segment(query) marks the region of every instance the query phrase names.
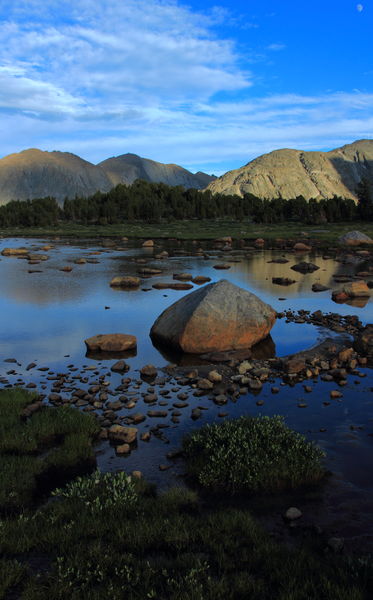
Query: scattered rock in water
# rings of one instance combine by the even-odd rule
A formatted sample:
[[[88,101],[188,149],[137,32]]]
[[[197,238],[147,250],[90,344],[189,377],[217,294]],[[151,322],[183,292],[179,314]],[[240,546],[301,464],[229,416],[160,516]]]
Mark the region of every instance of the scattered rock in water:
[[[141,375],[148,378],[154,378],[156,377],[158,372],[155,366],[150,364],[143,366],[140,371]]]
[[[321,292],[329,290],[330,288],[322,284],[318,283],[314,283],[311,288],[313,292]]]
[[[130,444],[135,442],[137,438],[138,429],[137,428],[122,426],[123,425],[113,424],[108,431],[108,435],[109,439],[115,442]]]
[[[365,281],[362,280],[358,281],[354,281],[346,283],[343,287],[339,289],[332,292],[332,299],[336,302],[344,302],[349,299],[354,298],[358,298],[369,297],[371,293],[370,290]]]
[[[142,268],[137,270],[139,271],[137,271],[140,275],[149,276],[162,274],[162,270],[154,268],[146,267]]]
[[[309,246],[305,244],[302,242],[298,242],[293,246],[293,250],[300,252],[303,251],[303,252],[307,252],[312,250],[311,246]]]
[[[147,415],[151,418],[165,418],[168,416],[168,412],[167,411],[159,410],[149,410],[147,413]]]
[[[125,455],[130,453],[131,451],[130,445],[128,443],[124,443],[124,444],[117,445],[115,449],[117,455]]]
[[[357,352],[363,356],[367,357],[370,362],[373,358],[373,325],[369,324],[361,331],[355,340],[354,344],[354,348]]]
[[[270,263],[281,264],[285,264],[289,262],[289,260],[285,258],[276,258],[278,259],[273,259],[267,262]]]
[[[123,360],[119,360],[111,366],[111,371],[116,372],[125,372],[129,370],[129,365]]]
[[[127,334],[100,334],[84,340],[88,350],[93,352],[97,351],[108,352],[123,352],[137,347],[137,341],[135,336]]]
[[[26,257],[30,251],[26,248],[22,247],[20,248],[5,248],[1,251],[2,256],[24,256]]]
[[[213,370],[208,373],[208,380],[214,384],[216,383],[220,383],[222,380],[222,375],[217,371]]]
[[[154,241],[152,240],[147,240],[142,243],[142,247],[146,248],[150,247],[154,247]]]
[[[189,273],[174,273],[173,275],[173,279],[183,281],[190,281],[193,279],[193,275]]]
[[[213,382],[208,379],[203,378],[198,381],[197,384],[198,389],[203,390],[211,390],[213,387]]]
[[[32,264],[36,264],[41,261],[45,261],[49,259],[49,256],[41,254],[28,253],[27,258],[31,265]]]
[[[199,285],[210,282],[211,280],[211,278],[206,276],[200,276],[197,276],[192,279],[192,283]]]
[[[226,263],[222,264],[217,264],[213,266],[214,269],[219,270],[227,270],[231,268],[231,265],[230,265]]]
[[[290,285],[296,282],[296,281],[286,277],[273,277],[272,279],[272,283],[274,284],[286,286]]]
[[[112,287],[131,288],[135,288],[139,287],[141,281],[140,278],[131,276],[116,276],[111,280],[110,285]]]
[[[86,262],[87,262],[85,258],[79,258],[75,260],[74,259],[74,264],[79,264],[77,265],[86,264]]]
[[[343,245],[352,246],[363,244],[373,244],[373,240],[365,234],[361,232],[355,230],[342,235],[338,240],[338,242]]]
[[[276,317],[275,311],[253,294],[225,280],[210,284],[187,295],[172,305],[161,314],[151,328],[151,336],[156,342],[163,343],[188,353],[197,354],[249,348],[267,336],[275,321]]]
[[[316,265],[312,263],[304,261],[302,261],[290,267],[290,268],[295,271],[302,273],[311,273],[319,269],[320,268]]]
[[[63,272],[71,272],[73,269],[73,267],[69,266],[65,266],[59,269],[59,270]]]

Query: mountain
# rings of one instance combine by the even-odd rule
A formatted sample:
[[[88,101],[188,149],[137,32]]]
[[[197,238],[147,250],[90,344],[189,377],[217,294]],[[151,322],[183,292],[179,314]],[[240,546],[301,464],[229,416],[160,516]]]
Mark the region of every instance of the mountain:
[[[241,196],[245,193],[251,193],[261,198],[294,198],[301,195],[308,200],[312,198],[320,199],[333,197],[335,195],[356,200],[356,187],[362,178],[368,178],[373,184],[373,140],[360,140],[328,152],[314,151],[302,151],[290,149],[280,149],[258,157],[239,169],[230,171],[209,184],[207,188],[213,193],[232,194],[237,194]]]
[[[121,183],[131,184],[137,179],[143,179],[150,182],[162,182],[171,186],[181,185],[187,188],[193,188],[202,189],[215,179],[215,176],[210,176],[202,172],[194,174],[187,170],[175,164],[164,164],[148,159],[142,158],[137,155],[128,153],[117,157],[110,158],[97,165],[103,169],[114,185]]]
[[[78,156],[70,153],[54,151],[48,152],[35,149],[29,149],[18,153],[12,154],[0,159],[0,205],[13,200],[22,200],[52,196],[62,203],[65,197],[72,198],[76,195],[88,197],[98,191],[106,192],[119,183],[131,184],[136,178],[142,178],[152,182],[162,182],[172,185],[181,185],[201,189],[207,186],[214,178],[202,172],[193,174],[185,169],[176,165],[166,165],[130,154],[108,159],[97,165],[84,160]]]
[[[113,187],[111,181],[103,170],[73,154],[62,152],[46,152],[36,149],[29,149],[16,154],[9,155],[0,160],[0,205],[14,199],[22,200],[52,196],[61,202],[67,197],[73,198],[76,194],[84,196],[89,196],[98,190],[108,191]]]

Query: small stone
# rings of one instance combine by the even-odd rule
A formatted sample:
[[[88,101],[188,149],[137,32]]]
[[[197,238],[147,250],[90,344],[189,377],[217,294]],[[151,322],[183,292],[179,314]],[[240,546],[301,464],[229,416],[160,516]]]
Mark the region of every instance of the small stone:
[[[208,375],[208,380],[213,383],[220,383],[222,380],[222,375],[218,372],[215,370],[211,371],[210,371]]]
[[[284,518],[289,521],[293,521],[299,519],[301,516],[302,518],[302,512],[296,507],[291,507],[287,509],[284,515]]]
[[[116,453],[120,455],[123,454],[129,454],[131,450],[130,449],[130,445],[127,443],[126,443],[116,446]]]
[[[131,476],[135,479],[139,480],[142,479],[143,476],[141,471],[137,470],[133,470],[135,471],[132,471]]]
[[[111,370],[111,371],[116,372],[123,372],[128,370],[130,368],[124,360],[120,360],[118,361],[112,365]]]
[[[209,390],[213,388],[213,384],[210,380],[206,379],[200,379],[197,383],[198,388],[201,390]]]
[[[157,370],[154,365],[148,364],[150,365],[145,365],[145,366],[141,368],[140,372],[142,376],[151,378],[155,378],[157,375]]]

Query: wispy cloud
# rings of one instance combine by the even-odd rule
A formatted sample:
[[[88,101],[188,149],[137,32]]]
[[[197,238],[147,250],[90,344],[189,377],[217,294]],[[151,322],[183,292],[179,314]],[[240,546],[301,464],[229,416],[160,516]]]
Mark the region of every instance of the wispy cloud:
[[[247,47],[245,52],[229,39],[219,37],[217,31],[221,22],[230,20],[231,26],[248,27],[248,37],[253,23],[218,7],[209,12],[197,13],[174,0],[81,0],[79,4],[72,0],[12,0],[6,8],[0,5],[0,124],[2,132],[1,155],[32,146],[73,151],[94,162],[129,151],[165,162],[175,162],[195,170],[202,168],[217,172],[243,164],[260,153],[284,146],[296,146],[306,149],[331,147],[358,137],[372,137],[373,95],[361,92],[317,95],[280,94],[261,97],[256,87],[256,74],[247,70]],[[274,53],[285,48],[284,44],[277,42],[268,45],[265,52]]]

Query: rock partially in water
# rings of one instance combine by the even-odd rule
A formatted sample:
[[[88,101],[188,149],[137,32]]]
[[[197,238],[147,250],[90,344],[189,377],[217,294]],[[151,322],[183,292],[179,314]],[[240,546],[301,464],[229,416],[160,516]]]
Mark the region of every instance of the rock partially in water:
[[[298,272],[305,273],[313,272],[319,269],[320,268],[316,265],[312,263],[304,261],[302,261],[292,266],[291,269]]]
[[[290,285],[296,282],[296,281],[286,277],[273,277],[272,279],[272,283],[274,284],[286,286]]]
[[[351,298],[370,297],[370,290],[365,281],[361,280],[362,281],[357,281],[347,282],[343,287],[338,290],[333,291],[332,295],[332,299],[337,302],[342,302]]]
[[[356,230],[348,232],[339,238],[338,242],[343,245],[354,246],[362,244],[373,244],[373,240],[365,234]]]
[[[152,326],[151,336],[154,341],[167,345],[187,353],[196,354],[249,348],[267,336],[276,319],[276,313],[269,305],[263,302],[255,295],[225,280],[210,284],[187,295],[164,311]]]
[[[116,276],[111,280],[110,285],[111,287],[130,288],[135,288],[139,287],[141,281],[140,278],[131,276]]]
[[[88,351],[95,352],[95,351],[110,352],[123,352],[137,347],[137,341],[135,336],[127,334],[121,334],[117,333],[115,334],[99,334],[85,340]]]
[[[1,253],[4,256],[27,256],[29,252],[30,251],[26,248],[22,247],[23,248],[4,248]]]
[[[313,292],[320,292],[329,290],[330,288],[322,284],[318,283],[314,283],[311,288]]]

